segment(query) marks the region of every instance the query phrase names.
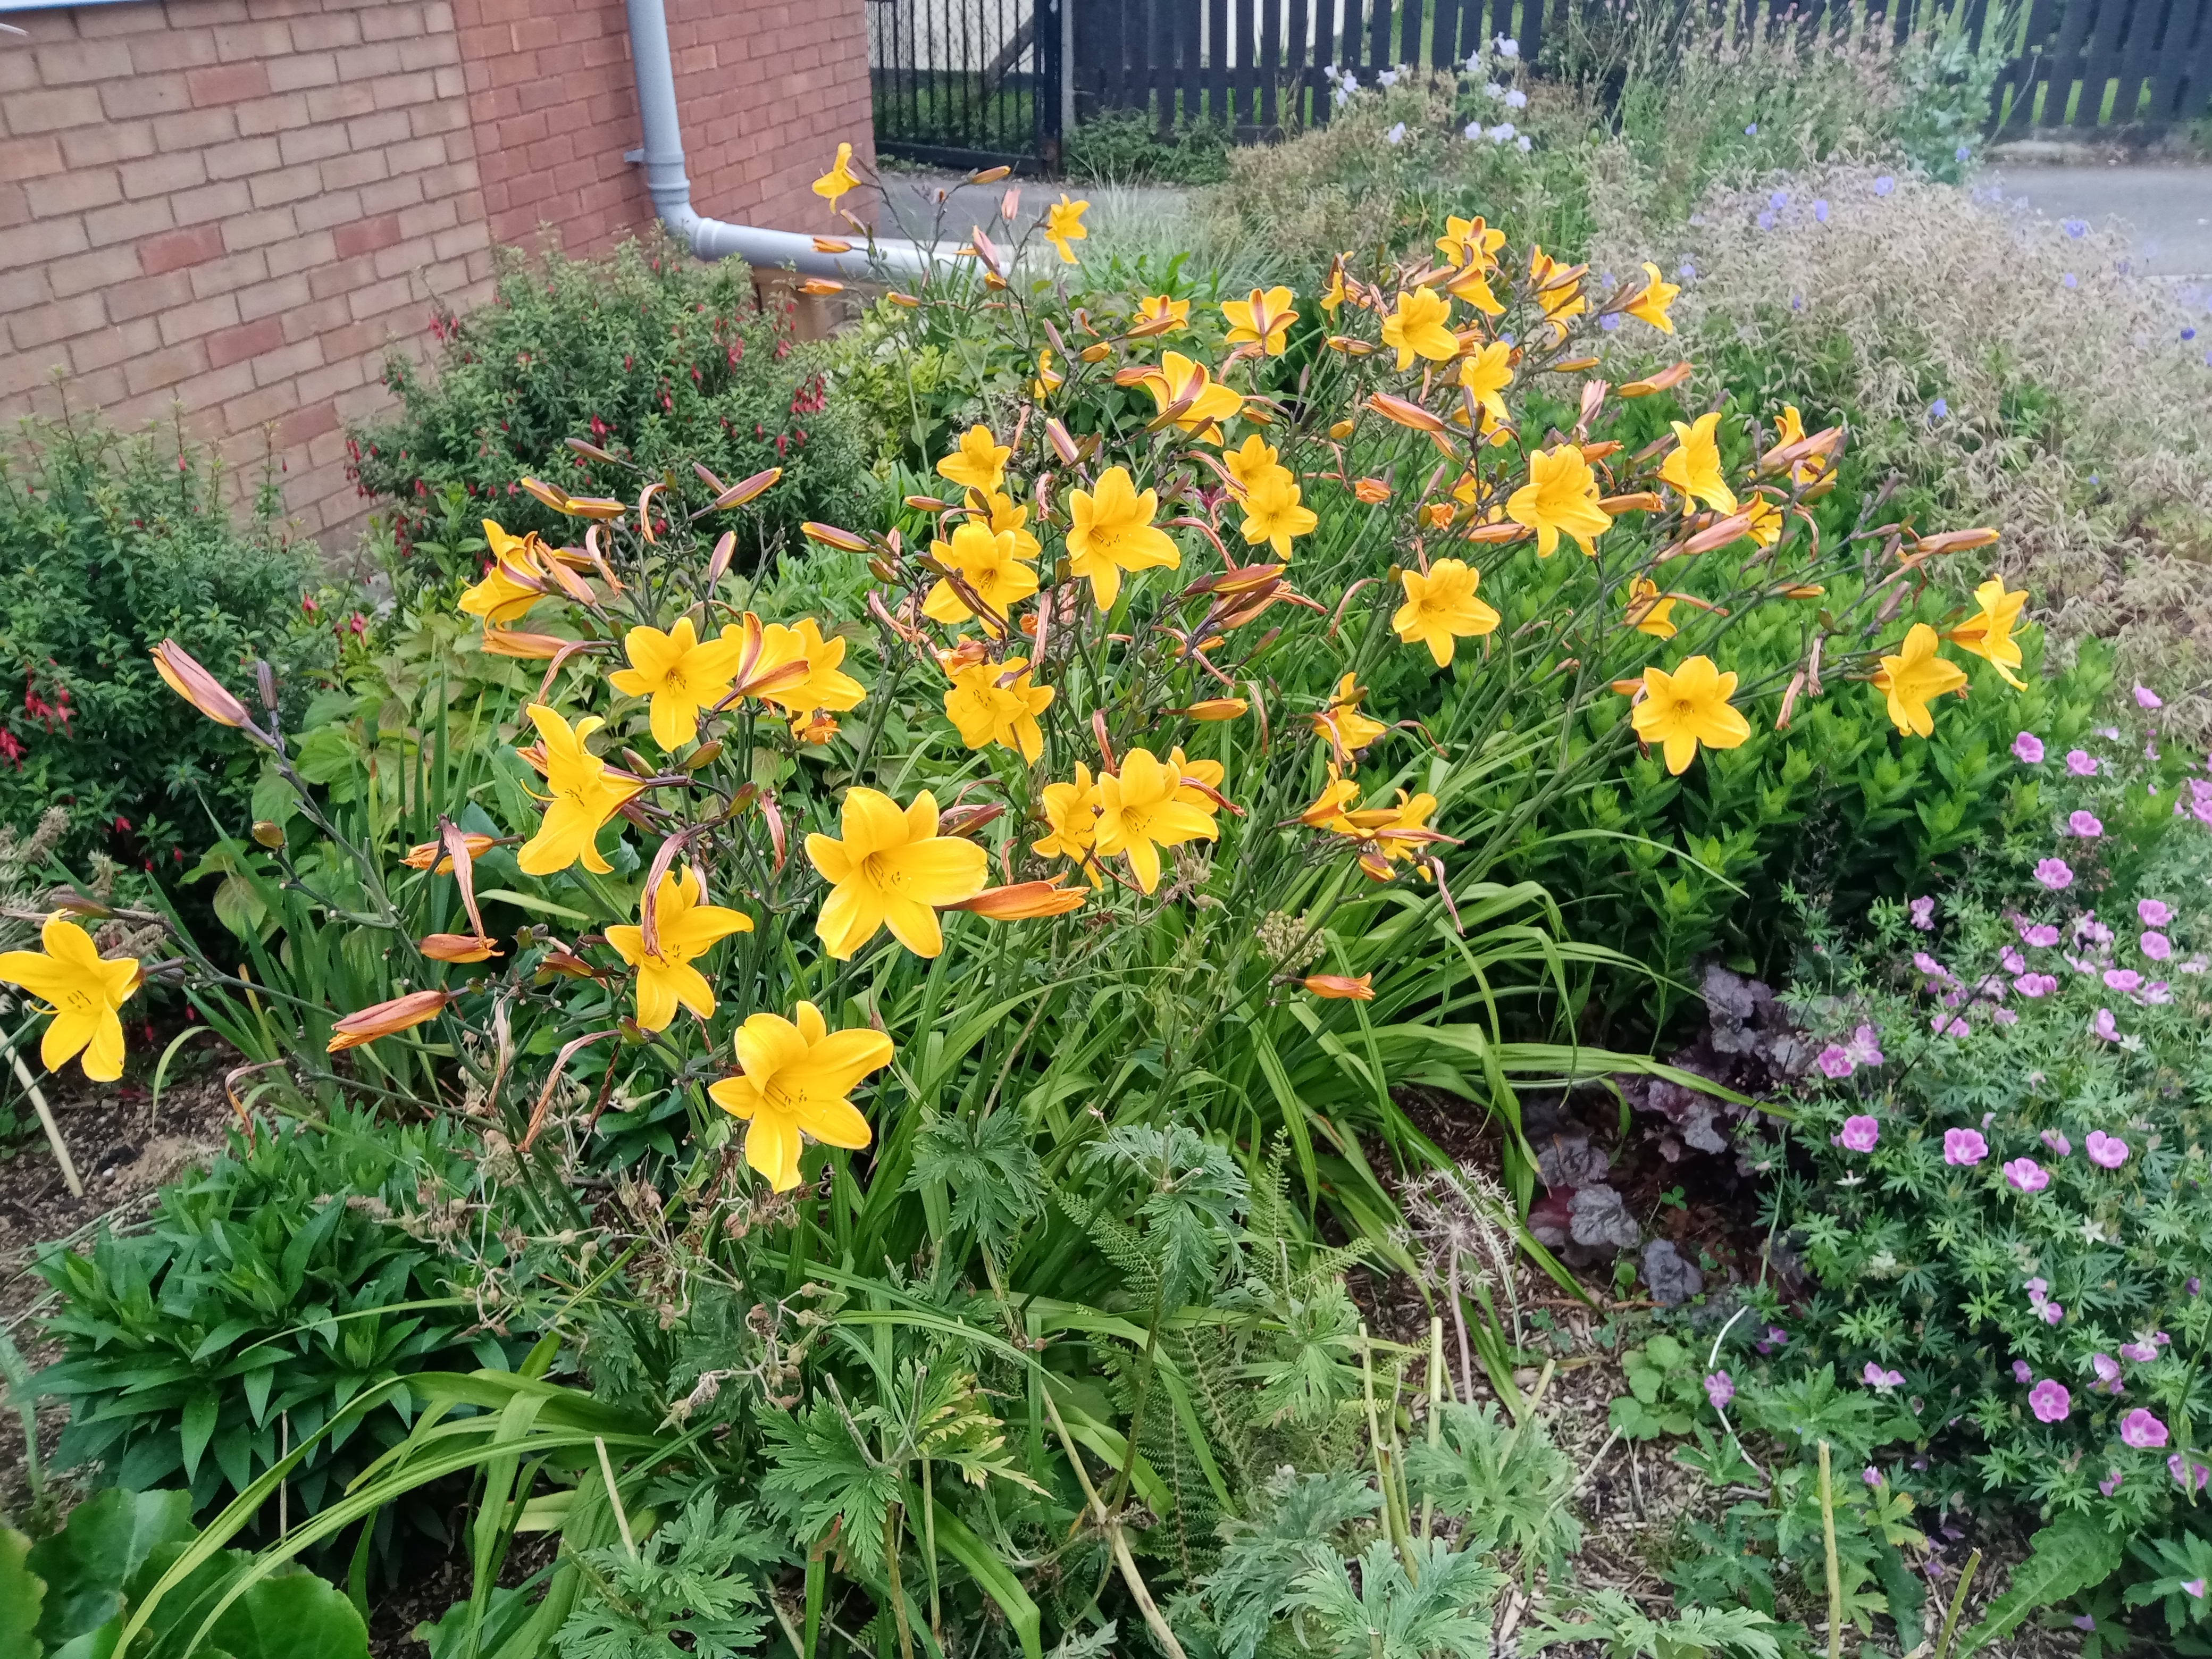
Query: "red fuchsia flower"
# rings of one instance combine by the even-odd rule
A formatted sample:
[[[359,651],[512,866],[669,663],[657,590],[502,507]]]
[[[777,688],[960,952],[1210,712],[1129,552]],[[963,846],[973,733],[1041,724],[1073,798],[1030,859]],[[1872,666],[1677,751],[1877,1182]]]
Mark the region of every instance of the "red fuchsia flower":
[[[2085,750],[2077,748],[2069,751],[2064,759],[2069,774],[2083,777],[2094,775],[2098,769],[2099,763]]]
[[[1988,1155],[1988,1145],[1982,1134],[1975,1129],[1954,1129],[1946,1130],[1944,1136],[1944,1161],[1950,1166],[1968,1166],[1977,1164]]]
[[[2169,906],[2163,902],[2154,899],[2145,899],[2138,902],[2136,908],[2139,920],[2145,927],[2152,928],[2164,928],[2171,921],[2173,914]]]
[[[2100,837],[2103,832],[2101,822],[2088,811],[2078,809],[2070,813],[2067,821],[2069,832],[2078,837],[2090,839]]]
[[[2075,873],[2064,860],[2056,858],[2047,858],[2039,861],[2034,869],[2034,878],[2049,890],[2062,890],[2070,885]]]
[[[2164,962],[2172,956],[2172,943],[2166,934],[2154,930],[2148,930],[2140,934],[2139,947],[2142,954],[2150,960]]]
[[[1724,1409],[1734,1397],[1735,1390],[1732,1379],[1725,1370],[1708,1374],[1703,1380],[1705,1390],[1711,1404],[1717,1411]]]
[[[2019,760],[2027,764],[2040,764],[2045,758],[2045,751],[2042,740],[2032,732],[2023,731],[2017,735],[2012,746],[2012,751]]]
[[[2137,1407],[2128,1413],[2120,1424],[2120,1436],[2125,1444],[2138,1449],[2162,1448],[2167,1444],[2169,1435],[2166,1425],[2147,1408]]]
[[[2092,1018],[2089,1029],[2093,1036],[2107,1042],[2117,1041],[2119,1035],[2114,1017],[2109,1009],[2100,1007]]]
[[[1849,1151],[1863,1153],[1873,1150],[1880,1139],[1880,1124],[1875,1117],[1866,1115],[1855,1115],[1846,1118],[1835,1141]]]
[[[2012,1370],[2017,1382],[2024,1386],[2029,1384],[2033,1380],[2033,1370],[2026,1361],[2016,1359],[2012,1364]]]
[[[2070,1413],[2070,1396],[2064,1386],[2051,1379],[2045,1379],[2031,1389],[2028,1400],[2031,1409],[2039,1420],[2045,1424],[2063,1421]]]
[[[2041,1191],[2050,1184],[2050,1176],[2031,1158],[2022,1157],[2008,1162],[2001,1167],[2006,1181],[2017,1190],[2026,1194]]]
[[[2091,1356],[2091,1361],[2097,1380],[2090,1385],[2090,1391],[2106,1394],[2117,1396],[2123,1391],[2122,1374],[2118,1364],[2109,1355],[2097,1352]]]
[[[1905,1380],[1900,1371],[1885,1370],[1876,1362],[1869,1360],[1863,1369],[1862,1377],[1865,1384],[1879,1392],[1886,1393],[1902,1385]]]
[[[1840,1079],[1849,1077],[1855,1068],[1844,1049],[1839,1045],[1831,1043],[1820,1052],[1815,1062],[1824,1074],[1831,1079]]]
[[[2046,1129],[2041,1132],[2039,1138],[2043,1145],[2050,1151],[2060,1158],[2069,1157],[2073,1147],[2070,1139],[2062,1132],[2056,1129]]]
[[[2125,1162],[2129,1155],[2129,1148],[2126,1141],[2098,1130],[2092,1130],[2085,1139],[2085,1148],[2090,1160],[2105,1169],[2117,1169]]]

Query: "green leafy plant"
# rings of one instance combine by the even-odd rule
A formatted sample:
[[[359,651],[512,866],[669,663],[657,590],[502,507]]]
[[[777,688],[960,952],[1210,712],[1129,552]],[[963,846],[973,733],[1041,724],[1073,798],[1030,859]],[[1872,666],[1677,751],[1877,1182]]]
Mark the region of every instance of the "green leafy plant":
[[[1675,1338],[1661,1333],[1623,1352],[1621,1364],[1631,1393],[1613,1399],[1608,1408],[1608,1425],[1624,1437],[1636,1441],[1688,1435],[1703,1395],[1700,1370],[1692,1354]]]

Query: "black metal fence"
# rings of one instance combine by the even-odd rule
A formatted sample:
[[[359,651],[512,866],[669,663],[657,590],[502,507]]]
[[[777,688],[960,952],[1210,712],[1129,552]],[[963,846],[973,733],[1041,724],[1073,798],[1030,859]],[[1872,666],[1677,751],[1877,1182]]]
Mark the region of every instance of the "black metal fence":
[[[1594,0],[869,0],[878,147],[891,154],[954,165],[1056,165],[1063,126],[1116,112],[1140,112],[1164,131],[1206,123],[1249,143],[1328,122],[1340,76],[1367,84],[1382,70],[1453,69],[1487,40],[1510,39],[1528,63],[1540,64],[1570,7]],[[1721,0],[1710,15],[1735,33],[1878,34],[1902,42],[1916,27],[1955,27],[1976,42],[1999,29],[2010,58],[1997,83],[1994,126],[2006,137],[2042,130],[2089,131],[2186,123],[2212,110],[2212,0],[2024,0],[2024,11],[1992,0]]]

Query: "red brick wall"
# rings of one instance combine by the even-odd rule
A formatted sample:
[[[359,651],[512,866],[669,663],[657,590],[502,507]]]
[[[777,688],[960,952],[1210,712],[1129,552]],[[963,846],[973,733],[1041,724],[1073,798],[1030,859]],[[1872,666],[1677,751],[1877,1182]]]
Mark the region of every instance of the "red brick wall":
[[[496,242],[531,246],[547,229],[568,252],[598,252],[653,221],[641,171],[621,157],[641,144],[623,0],[454,0],[486,207]],[[864,160],[872,155],[865,0],[668,0],[667,9],[680,120],[694,206],[705,216],[797,230],[834,230],[839,223],[808,187],[847,140]]]
[[[0,38],[0,417],[58,406],[57,368],[72,403],[129,428],[180,404],[191,433],[222,447],[246,489],[271,436],[283,459],[287,505],[306,530],[336,547],[368,509],[343,476],[344,426],[386,405],[380,367],[394,344],[416,349],[436,304],[466,309],[488,297],[494,243],[535,243],[545,226],[572,254],[599,252],[653,219],[640,171],[621,158],[640,142],[622,0],[138,0],[6,15],[29,39]],[[843,138],[870,153],[864,0],[671,0],[671,29],[694,204],[708,216],[807,231],[836,223],[808,187]]]

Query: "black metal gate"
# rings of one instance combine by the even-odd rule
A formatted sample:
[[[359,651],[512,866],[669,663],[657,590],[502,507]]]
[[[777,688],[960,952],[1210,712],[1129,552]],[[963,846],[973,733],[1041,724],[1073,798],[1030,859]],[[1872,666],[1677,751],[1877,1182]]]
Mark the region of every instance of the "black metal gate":
[[[964,168],[1005,164],[1026,172],[1058,168],[1062,118],[1062,0],[867,0],[876,149],[904,159]]]

